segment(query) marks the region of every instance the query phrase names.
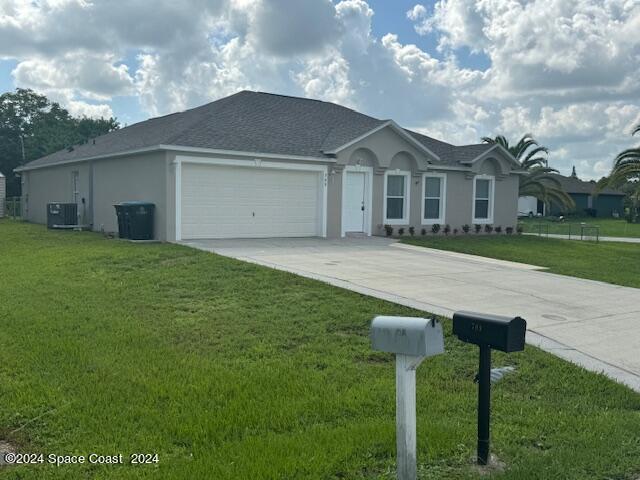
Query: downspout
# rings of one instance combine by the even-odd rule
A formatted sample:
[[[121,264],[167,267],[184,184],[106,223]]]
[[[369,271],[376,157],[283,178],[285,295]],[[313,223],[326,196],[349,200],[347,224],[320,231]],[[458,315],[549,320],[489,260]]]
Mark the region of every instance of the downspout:
[[[29,220],[29,176],[28,172],[21,172],[15,174],[20,180],[21,204],[21,216],[23,220]]]
[[[176,155],[172,163],[174,165],[175,189],[174,188],[175,194],[174,204],[175,214],[175,241],[179,243],[182,239],[181,224],[181,202],[182,196],[181,189],[182,179],[181,181],[182,169],[182,163],[180,158]]]
[[[89,206],[88,208],[89,212],[89,219],[88,223],[93,231],[94,219],[94,168],[93,161],[89,161],[89,190],[88,194],[89,200],[88,198]]]

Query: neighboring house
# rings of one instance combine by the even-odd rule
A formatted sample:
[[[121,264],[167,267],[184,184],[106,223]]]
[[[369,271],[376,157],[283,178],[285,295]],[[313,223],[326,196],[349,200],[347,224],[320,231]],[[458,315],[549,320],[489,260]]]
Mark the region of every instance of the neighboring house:
[[[156,203],[155,238],[172,241],[204,238],[342,236],[352,233],[383,235],[385,223],[397,228],[413,226],[417,232],[437,222],[459,228],[465,224],[494,224],[506,227],[516,225],[519,165],[508,151],[497,145],[482,144],[457,147],[402,128],[391,120],[380,120],[332,103],[279,95],[244,91],[197,108],[144,121],[96,138],[88,143],[54,153],[15,169],[21,176],[26,220],[46,224],[46,202],[78,202],[79,212],[96,231],[117,231],[114,203],[139,199]]]
[[[573,199],[576,205],[575,211],[579,213],[591,214],[598,217],[609,217],[618,216],[622,217],[624,213],[624,201],[625,193],[621,191],[609,188],[605,188],[596,195],[596,181],[586,181],[580,180],[577,175],[574,167],[571,176],[554,175],[560,182],[562,187]],[[549,215],[560,215],[567,212],[561,206],[551,202],[549,210]]]
[[[0,172],[0,218],[4,217],[5,213],[6,193],[6,179],[4,175]]]

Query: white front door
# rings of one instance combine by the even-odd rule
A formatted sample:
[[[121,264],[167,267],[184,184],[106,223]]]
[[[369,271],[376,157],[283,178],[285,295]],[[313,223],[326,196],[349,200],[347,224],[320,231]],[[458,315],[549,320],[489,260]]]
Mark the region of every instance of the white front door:
[[[345,233],[350,232],[365,232],[365,207],[366,177],[365,172],[349,172],[346,173],[346,182],[343,214],[345,215],[344,222],[344,229]]]

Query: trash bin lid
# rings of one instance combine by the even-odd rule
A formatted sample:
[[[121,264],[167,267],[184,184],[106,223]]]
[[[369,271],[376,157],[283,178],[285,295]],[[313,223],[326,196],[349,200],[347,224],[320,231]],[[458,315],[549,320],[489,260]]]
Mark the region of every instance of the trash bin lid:
[[[121,206],[155,206],[155,204],[150,202],[140,201],[124,201],[114,205]]]

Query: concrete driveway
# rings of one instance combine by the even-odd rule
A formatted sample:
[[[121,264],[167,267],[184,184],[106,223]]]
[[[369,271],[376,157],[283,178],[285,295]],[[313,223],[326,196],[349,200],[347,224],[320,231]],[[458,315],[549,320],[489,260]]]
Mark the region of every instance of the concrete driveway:
[[[520,315],[528,321],[527,342],[594,371],[602,372],[640,392],[640,290],[544,272],[540,267],[405,245],[386,238],[371,237],[333,240],[317,239],[205,240],[182,242],[189,246],[313,278],[344,288],[429,312],[450,317],[454,311],[461,309],[508,315]]]

